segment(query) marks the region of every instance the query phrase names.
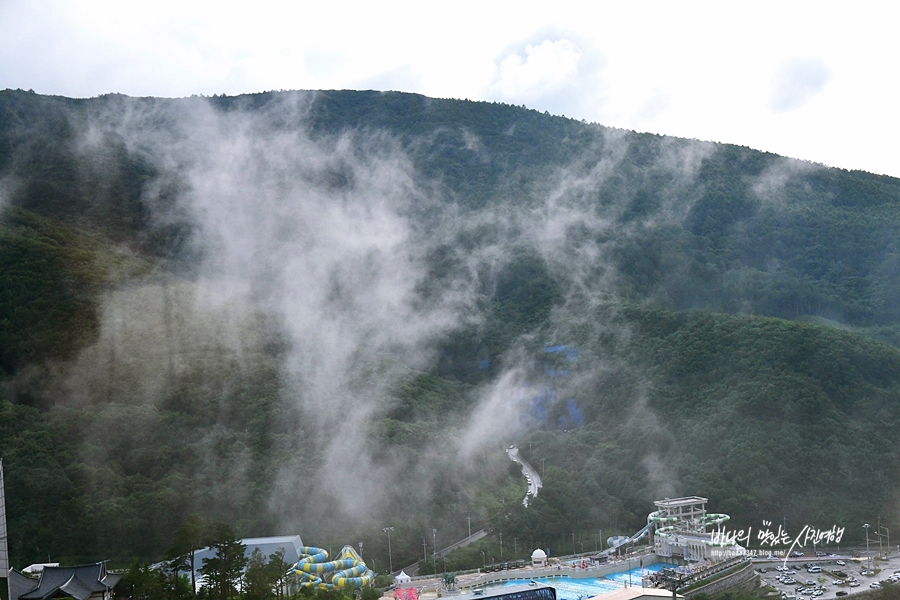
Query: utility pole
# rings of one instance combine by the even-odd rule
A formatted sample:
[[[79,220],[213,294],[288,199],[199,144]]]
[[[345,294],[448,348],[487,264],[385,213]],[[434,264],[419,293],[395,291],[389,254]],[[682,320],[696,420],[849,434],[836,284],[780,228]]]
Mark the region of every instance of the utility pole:
[[[387,533],[388,538],[389,550],[389,565],[390,573],[393,574],[392,562],[391,539],[391,532],[394,531],[394,527],[386,527],[382,530]]]
[[[468,527],[468,537],[471,537],[471,519],[470,515],[467,515]]]
[[[866,531],[867,556],[869,564],[869,568],[871,571],[871,558],[869,552],[869,538],[868,536],[870,525],[867,523],[862,526],[864,527]]]

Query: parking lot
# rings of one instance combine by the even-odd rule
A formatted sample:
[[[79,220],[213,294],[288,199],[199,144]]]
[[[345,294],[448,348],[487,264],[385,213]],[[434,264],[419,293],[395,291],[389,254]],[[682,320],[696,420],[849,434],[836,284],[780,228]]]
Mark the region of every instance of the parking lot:
[[[779,561],[754,561],[756,570],[760,573],[761,585],[768,585],[781,592],[784,599],[793,597],[797,600],[829,600],[846,597],[861,592],[873,589],[873,584],[877,585],[893,577],[895,581],[900,581],[900,557],[895,555],[885,560],[873,559],[871,571],[866,559],[832,555],[827,557],[802,557]]]

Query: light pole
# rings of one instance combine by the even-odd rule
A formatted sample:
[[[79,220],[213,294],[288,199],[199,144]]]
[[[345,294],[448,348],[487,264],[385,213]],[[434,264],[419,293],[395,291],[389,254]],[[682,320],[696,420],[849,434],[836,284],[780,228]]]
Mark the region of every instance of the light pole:
[[[391,539],[391,533],[394,529],[394,527],[386,527],[382,530],[387,533],[389,546],[389,565],[390,573],[393,574],[392,562]]]
[[[599,532],[599,548],[602,552],[603,546],[602,533],[602,529],[600,529]]]
[[[862,526],[865,528],[866,532],[867,555],[867,556],[869,564],[869,568],[871,571],[871,558],[869,554],[869,538],[868,536],[870,525],[867,523]]]
[[[575,536],[574,532],[571,533],[573,544],[573,555],[577,554],[576,549],[575,540]]]
[[[486,558],[485,553],[486,552],[482,551],[481,552],[483,556],[483,566],[486,566]]]
[[[503,549],[502,536],[502,532],[503,531],[499,532],[500,554],[500,558],[502,562],[503,554]]]
[[[470,515],[467,515],[468,527],[468,537],[471,537],[471,519]]]
[[[436,574],[436,528],[433,528],[433,569]]]
[[[514,559],[517,559],[517,537],[514,537]]]

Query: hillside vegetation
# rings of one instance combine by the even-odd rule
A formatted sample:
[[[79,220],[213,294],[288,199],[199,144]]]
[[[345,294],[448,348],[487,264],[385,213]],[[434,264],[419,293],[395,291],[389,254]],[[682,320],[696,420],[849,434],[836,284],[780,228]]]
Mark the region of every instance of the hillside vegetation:
[[[393,526],[393,565],[409,564],[427,553],[465,536],[469,525],[492,529],[490,538],[448,566],[462,569],[499,554],[499,534],[515,542],[519,556],[537,545],[560,553],[597,547],[599,537],[634,532],[660,497],[693,494],[710,497],[710,510],[732,514],[735,525],[759,527],[763,520],[847,528],[847,539],[861,538],[863,521],[896,526],[900,457],[895,449],[900,411],[900,180],[832,169],[745,148],[615,130],[512,106],[379,92],[284,92],[231,97],[163,99],[110,96],[79,100],[0,91],[0,451],[5,471],[12,563],[162,557],[187,515],[228,522],[242,537],[297,533],[309,544],[335,548],[361,540],[382,571],[389,558],[383,527]],[[524,480],[501,450],[514,442],[544,477],[544,489],[526,508]]]

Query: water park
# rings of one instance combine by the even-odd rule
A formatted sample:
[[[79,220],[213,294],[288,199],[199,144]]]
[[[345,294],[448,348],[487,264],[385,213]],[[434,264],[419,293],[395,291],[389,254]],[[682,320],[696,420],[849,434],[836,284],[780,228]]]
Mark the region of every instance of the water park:
[[[702,584],[703,580],[720,579],[734,572],[742,577],[753,572],[745,549],[722,534],[722,526],[730,517],[721,513],[706,513],[706,497],[690,496],[681,498],[667,498],[654,502],[656,510],[648,514],[646,525],[630,536],[614,536],[607,539],[608,549],[584,556],[550,558],[542,549],[536,549],[528,565],[511,565],[508,569],[488,572],[481,569],[458,576],[456,582],[460,591],[474,594],[486,590],[535,583],[555,588],[557,600],[582,600],[631,588],[647,591],[626,596],[633,598],[664,591],[671,597],[671,589]],[[441,590],[439,585],[431,589],[425,582],[425,577],[403,583],[394,598],[413,600],[440,595],[454,595],[453,591]],[[506,452],[529,473],[530,466],[511,449]],[[402,589],[415,589],[417,594],[413,599]]]

